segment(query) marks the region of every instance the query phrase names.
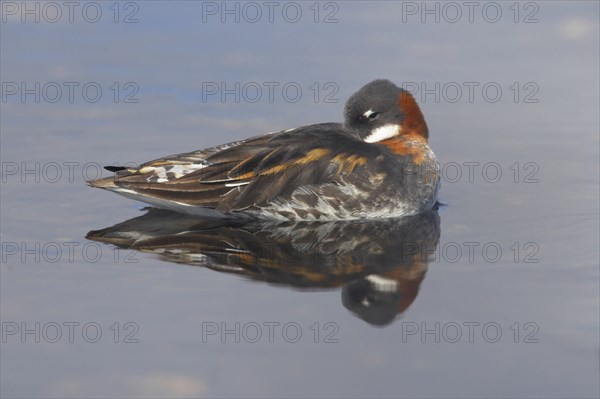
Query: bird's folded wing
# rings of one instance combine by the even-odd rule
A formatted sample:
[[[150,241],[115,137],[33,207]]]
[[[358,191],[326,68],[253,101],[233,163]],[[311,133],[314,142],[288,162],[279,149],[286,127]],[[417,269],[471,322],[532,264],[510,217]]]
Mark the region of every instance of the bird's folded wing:
[[[291,134],[280,134],[249,139],[241,145],[234,145],[208,153],[204,152],[188,153],[160,159],[143,164],[139,169],[118,172],[114,180],[114,185],[132,190],[139,194],[169,201],[175,201],[191,205],[214,207],[226,212],[242,210],[252,206],[262,206],[277,198],[289,196],[299,187],[312,187],[334,182],[336,176],[364,178],[363,173],[358,173],[367,162],[368,145],[353,148],[354,138],[340,134],[324,134],[317,130]]]

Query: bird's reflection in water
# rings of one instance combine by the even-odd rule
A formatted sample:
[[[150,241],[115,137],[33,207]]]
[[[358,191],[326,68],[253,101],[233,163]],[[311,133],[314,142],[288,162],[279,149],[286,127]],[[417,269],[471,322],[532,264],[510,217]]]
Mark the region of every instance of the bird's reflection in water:
[[[146,214],[105,229],[89,232],[86,238],[140,251],[158,254],[165,261],[202,266],[220,271],[239,274],[258,280],[304,289],[342,288],[342,303],[347,309],[370,324],[382,326],[391,323],[395,317],[405,312],[415,299],[431,258],[437,247],[440,234],[440,222],[437,210],[401,219],[323,222],[274,223],[213,220],[202,219],[155,208],[148,208]]]

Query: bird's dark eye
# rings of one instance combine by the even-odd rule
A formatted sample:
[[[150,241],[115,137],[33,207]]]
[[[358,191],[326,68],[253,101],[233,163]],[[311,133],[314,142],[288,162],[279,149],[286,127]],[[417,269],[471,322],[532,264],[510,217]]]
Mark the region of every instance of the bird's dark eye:
[[[375,120],[379,115],[379,112],[374,112],[370,113],[367,117],[367,119],[373,121],[371,120]]]

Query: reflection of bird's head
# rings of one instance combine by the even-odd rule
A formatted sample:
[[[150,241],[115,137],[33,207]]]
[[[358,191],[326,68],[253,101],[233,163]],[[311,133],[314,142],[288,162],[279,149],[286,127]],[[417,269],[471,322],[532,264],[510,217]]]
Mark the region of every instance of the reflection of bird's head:
[[[345,307],[362,319],[370,324],[378,326],[384,326],[392,322],[396,316],[404,313],[413,302],[418,295],[420,284],[425,275],[424,271],[411,279],[393,279],[378,275],[369,275],[362,279],[356,280],[345,285],[342,290],[342,302]]]

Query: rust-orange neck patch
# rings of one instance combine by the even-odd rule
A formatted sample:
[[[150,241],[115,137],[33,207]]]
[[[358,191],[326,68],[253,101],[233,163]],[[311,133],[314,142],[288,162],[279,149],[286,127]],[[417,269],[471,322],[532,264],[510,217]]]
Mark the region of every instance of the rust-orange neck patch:
[[[411,156],[415,164],[419,165],[424,161],[428,148],[427,139],[420,135],[412,133],[413,134],[405,134],[386,140],[382,141],[379,143],[384,145],[397,155],[404,156]]]
[[[401,126],[401,130],[403,134],[413,134],[421,136],[426,139],[428,139],[428,128],[423,115],[418,105],[411,94],[404,90],[400,95],[398,100],[398,104],[404,116],[404,119]]]

